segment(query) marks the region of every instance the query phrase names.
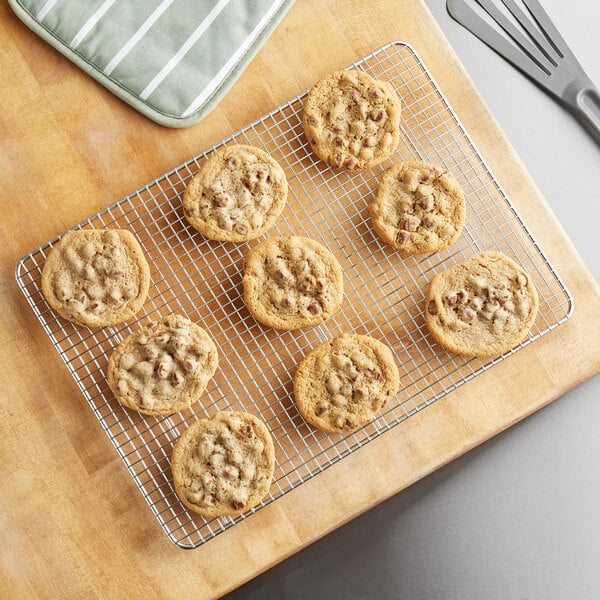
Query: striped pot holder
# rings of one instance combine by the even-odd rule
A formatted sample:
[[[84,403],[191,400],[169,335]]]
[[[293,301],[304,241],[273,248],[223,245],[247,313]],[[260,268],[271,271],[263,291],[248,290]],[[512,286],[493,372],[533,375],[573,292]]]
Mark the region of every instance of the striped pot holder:
[[[159,124],[171,127],[184,127],[196,123],[210,112],[229,89],[275,28],[294,0],[9,0],[12,9],[28,27],[103,85],[140,112]]]

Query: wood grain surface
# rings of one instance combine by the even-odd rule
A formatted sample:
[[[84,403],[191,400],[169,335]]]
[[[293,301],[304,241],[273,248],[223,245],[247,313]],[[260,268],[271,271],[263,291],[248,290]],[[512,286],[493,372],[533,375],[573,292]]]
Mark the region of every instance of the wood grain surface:
[[[480,98],[421,0],[297,0],[271,38],[219,106],[200,124],[184,130],[165,129],[140,116],[35,36],[13,15],[5,2],[0,5],[0,102],[0,148],[2,216],[0,223],[0,324],[3,343],[0,349],[0,444],[3,476],[0,482],[0,598],[204,598],[220,596],[536,410],[600,370],[600,291]],[[575,298],[575,312],[568,322],[370,443],[347,458],[196,550],[182,551],[167,539],[16,285],[13,269],[22,255],[306,89],[326,73],[350,63],[392,40],[405,40],[416,48],[495,174]]]

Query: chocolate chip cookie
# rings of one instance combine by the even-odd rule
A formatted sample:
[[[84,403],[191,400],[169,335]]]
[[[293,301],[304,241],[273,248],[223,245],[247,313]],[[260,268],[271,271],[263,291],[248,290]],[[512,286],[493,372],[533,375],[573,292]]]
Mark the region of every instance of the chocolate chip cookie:
[[[318,82],[310,91],[305,101],[303,113],[303,123],[306,136],[314,153],[323,160],[338,168],[355,171],[372,168],[392,155],[399,143],[400,137],[401,102],[394,88],[389,82],[379,81],[359,70],[343,70],[331,74]]]
[[[252,414],[241,412],[218,412],[212,418],[196,421],[184,432],[174,446],[171,465],[175,489],[183,504],[191,510],[207,517],[236,516],[259,504],[269,492],[275,465],[274,447],[270,432],[264,423]]]
[[[294,379],[294,397],[299,410],[307,422],[319,429],[329,433],[336,433],[352,431],[372,420],[390,398],[397,394],[399,386],[399,374],[392,352],[385,344],[369,336],[350,334],[345,334],[321,345],[309,352],[300,363]]]
[[[217,368],[218,358],[215,344],[204,330],[183,316],[171,315],[160,321],[152,322],[129,336],[116,347],[110,356],[107,373],[108,384],[118,401],[126,407],[148,415],[168,415],[182,410],[192,405],[200,397]]]
[[[520,343],[527,335],[535,320],[539,304],[537,292],[528,274],[515,262],[500,252],[488,251],[477,254],[463,262],[435,276],[432,280],[428,291],[424,319],[433,338],[449,350],[467,356],[493,357],[502,354]]]
[[[49,254],[42,272],[42,291],[50,306],[64,318],[78,324],[93,327],[99,327],[118,324],[132,317],[142,306],[146,298],[150,283],[149,267],[140,245],[134,236],[128,230],[98,230],[86,229],[67,232]]]
[[[334,255],[320,243],[308,238],[297,236],[270,237],[256,246],[247,254],[243,279],[243,293],[245,302],[251,314],[260,322],[280,330],[289,330],[318,324],[331,316],[340,307],[343,297],[343,279],[341,267]]]
[[[439,251],[454,243],[461,233],[465,219],[465,199],[463,191],[455,177],[446,170],[425,162],[413,161],[404,161],[386,170],[379,184],[376,196],[369,206],[372,223],[377,234],[382,240],[399,250],[402,256]]]
[[[281,213],[287,201],[288,185],[283,169],[269,154],[259,148],[246,145],[231,145],[216,150],[206,161],[185,190],[183,198],[183,208],[186,219],[193,227],[209,239],[221,241],[242,242],[257,238],[273,225]]]

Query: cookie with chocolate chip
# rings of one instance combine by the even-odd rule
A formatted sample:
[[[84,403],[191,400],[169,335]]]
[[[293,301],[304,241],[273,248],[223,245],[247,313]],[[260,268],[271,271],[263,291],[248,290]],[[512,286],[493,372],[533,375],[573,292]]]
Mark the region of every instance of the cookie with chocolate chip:
[[[197,420],[183,433],[174,446],[171,465],[176,493],[187,508],[206,517],[235,516],[247,511],[261,502],[267,495],[271,486],[275,463],[273,441],[267,426],[256,416],[243,412],[218,412],[210,418]]]
[[[405,161],[388,168],[381,179],[375,197],[368,207],[374,229],[380,239],[398,249],[402,256],[440,251],[455,242],[461,233],[465,220],[466,203],[464,194],[456,178],[446,170],[428,163],[417,161]]]
[[[337,311],[343,300],[343,278],[341,266],[333,254],[321,244],[309,238],[298,236],[283,236],[269,238],[254,247],[246,256],[243,278],[243,294],[246,305],[251,314],[262,324],[281,330],[290,330],[318,324],[325,320]]]
[[[183,195],[183,208],[185,217],[190,224],[207,238],[220,241],[242,242],[257,238],[273,225],[281,213],[287,201],[288,185],[283,169],[268,153],[259,148],[247,145],[231,145],[216,150],[203,164],[199,172],[190,182]]]
[[[467,356],[493,357],[503,354],[524,340],[527,336],[536,318],[539,302],[537,292],[530,277],[521,266],[500,252],[488,251],[479,253],[459,264],[433,277],[428,290],[425,311],[426,324],[433,338],[450,351]]]
[[[317,156],[335,167],[351,171],[355,171],[372,168],[392,155],[399,143],[400,137],[401,102],[394,88],[389,82],[376,80],[365,72],[355,69],[333,72],[318,82],[309,92],[304,104],[303,123],[306,136],[313,151]]]
[[[399,386],[399,373],[392,352],[385,344],[369,336],[353,334],[345,334],[318,346],[306,355],[298,367],[294,380],[294,398],[300,412],[308,423],[321,430],[330,433],[338,433],[352,431],[372,421],[388,400],[397,394]]]
[[[108,385],[117,399],[123,406],[148,415],[169,415],[189,407],[200,397],[217,368],[218,358],[216,347],[209,335],[200,327],[185,317],[178,315],[171,315],[159,321],[152,322],[127,337],[113,351],[109,359],[107,374]]]
[[[64,318],[75,323],[92,327],[99,327],[118,324],[134,316],[146,299],[150,280],[149,267],[141,247],[136,238],[128,230],[99,230],[85,229],[67,232],[50,252],[43,268],[41,284],[43,294],[51,307]]]

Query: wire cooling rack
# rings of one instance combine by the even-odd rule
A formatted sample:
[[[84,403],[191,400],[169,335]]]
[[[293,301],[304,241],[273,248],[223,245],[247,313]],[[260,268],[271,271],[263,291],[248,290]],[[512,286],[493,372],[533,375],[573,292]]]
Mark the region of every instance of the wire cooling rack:
[[[483,249],[497,249],[514,258],[531,274],[540,295],[540,312],[528,339],[506,357],[569,319],[573,300],[497,182],[415,51],[403,42],[392,42],[352,65],[394,85],[403,101],[402,140],[393,158],[375,169],[354,174],[333,170],[313,155],[301,130],[303,94],[81,223],[78,227],[127,228],[137,236],[149,259],[152,283],[147,301],[134,322],[96,330],[75,326],[57,316],[47,304],[40,290],[41,269],[57,237],[20,260],[16,272],[18,283],[168,537],[181,547],[194,548],[209,540],[502,360],[481,361],[449,354],[428,336],[423,315],[426,288],[432,276]],[[323,324],[306,330],[279,332],[261,325],[246,310],[241,293],[243,262],[250,245],[208,241],[187,224],[181,212],[181,194],[206,157],[219,145],[241,142],[262,147],[282,164],[290,184],[288,205],[269,235],[291,233],[315,238],[325,244],[339,259],[345,275],[345,299],[341,310]],[[207,520],[184,509],[173,490],[169,460],[174,442],[192,421],[219,410],[248,410],[263,419],[274,436],[277,463],[270,495],[256,508],[238,518],[224,517]],[[208,330],[219,348],[220,366],[203,397],[193,407],[170,417],[147,417],[121,407],[110,392],[105,377],[109,352],[141,323],[172,313],[185,314]],[[292,385],[294,370],[308,349],[345,331],[372,335],[393,348],[401,374],[401,392],[372,423],[349,435],[328,435],[308,427],[293,402]],[[384,169],[403,159],[419,159],[445,166],[459,179],[468,201],[465,229],[457,243],[442,252],[402,259],[373,234],[366,209]]]

